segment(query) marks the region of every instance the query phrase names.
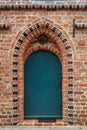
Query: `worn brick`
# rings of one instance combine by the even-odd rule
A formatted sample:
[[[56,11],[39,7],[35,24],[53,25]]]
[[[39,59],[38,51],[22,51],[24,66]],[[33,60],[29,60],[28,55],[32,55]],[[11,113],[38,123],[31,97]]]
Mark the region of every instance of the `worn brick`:
[[[6,3],[6,5],[10,4],[16,5],[14,10],[14,6],[12,6],[12,10],[7,9],[3,10],[4,9],[0,10],[0,40],[0,125],[10,125],[15,124],[29,126],[51,126],[70,125],[87,125],[87,120],[86,122],[87,114],[87,82],[87,26],[86,28],[87,20],[87,10],[83,11],[82,9],[83,5],[81,7],[78,5],[75,10],[70,10],[75,7],[74,4],[87,4],[80,0],[76,1],[76,0],[73,1],[69,0],[68,2],[69,6],[69,10],[65,9],[64,3],[67,9],[67,2],[57,2],[64,5],[59,5],[58,7],[63,9],[57,10],[57,4],[54,10],[48,10],[55,5],[49,5],[55,3],[52,0],[51,3],[46,1],[40,2],[47,4],[42,6],[40,5],[30,5],[33,3],[28,0],[0,0],[0,7]],[[45,50],[55,54],[60,60],[62,65],[62,108],[62,119],[58,120],[54,123],[45,122],[38,122],[38,120],[27,120],[29,121],[24,120],[24,68],[24,64],[28,57],[34,52],[41,50]],[[42,34],[48,36],[48,41],[46,45],[42,45],[38,43],[38,38]],[[73,39],[73,18],[78,26],[82,23],[82,25],[86,25],[75,29],[75,36]],[[26,8],[34,8],[32,9],[21,9],[20,3],[21,5],[22,1],[25,4]],[[6,25],[9,25],[9,28],[6,28],[3,21],[5,21]],[[73,114],[73,118],[67,117]],[[14,116],[14,120],[12,115],[19,115],[16,117]],[[12,78],[17,77],[17,80],[16,80]],[[17,5],[15,4],[19,5],[16,11]],[[40,8],[45,8],[43,10]],[[38,8],[36,11],[35,8]],[[4,7],[7,8],[7,6]]]

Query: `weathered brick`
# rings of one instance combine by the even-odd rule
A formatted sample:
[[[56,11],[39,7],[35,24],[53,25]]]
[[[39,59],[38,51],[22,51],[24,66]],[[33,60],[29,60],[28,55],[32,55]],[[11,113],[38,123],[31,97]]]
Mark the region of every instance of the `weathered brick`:
[[[83,8],[83,3],[86,10],[86,3],[80,0],[76,1],[76,0],[73,1],[69,0],[68,3],[69,5],[66,4],[66,8],[69,7],[69,10],[65,9],[65,5],[66,1],[57,3],[63,3],[63,5],[50,5],[56,2],[46,2],[42,1],[47,5],[40,6],[42,5],[33,5],[32,7],[32,2],[29,2],[29,0],[0,0],[0,7],[6,3],[5,10],[0,10],[0,22],[1,20],[0,27],[1,27],[0,34],[0,125],[17,125],[17,122],[19,125],[36,126],[43,126],[76,125],[87,125],[87,121],[85,120],[87,117],[87,89],[87,43],[87,29],[86,25],[87,21],[87,10],[83,11],[83,10],[79,8]],[[44,50],[49,51],[59,57],[62,65],[62,108],[62,120],[58,120],[54,123],[45,122],[38,122],[38,120],[31,120],[25,121],[24,118],[24,73],[23,66],[28,57],[34,52],[40,50]],[[46,35],[48,38],[48,43],[45,45],[40,45],[38,42],[38,37],[41,35]],[[76,26],[75,31],[75,36],[73,39],[73,18],[77,24],[78,27],[82,22],[82,26],[79,27],[79,30]],[[6,25],[9,25],[9,29],[6,29],[5,24],[2,22],[5,21]],[[8,9],[7,8],[10,3],[12,10]],[[26,4],[21,6],[21,2],[25,2],[23,3]],[[72,9],[75,7],[75,3],[77,9]],[[20,9],[24,6],[26,9]],[[69,117],[73,115],[73,119]],[[36,11],[35,8],[39,8]],[[59,10],[56,8],[62,8]],[[29,10],[28,8],[33,8]],[[12,118],[14,114],[14,119]],[[51,9],[54,7],[54,10]],[[17,4],[19,4],[17,8]]]

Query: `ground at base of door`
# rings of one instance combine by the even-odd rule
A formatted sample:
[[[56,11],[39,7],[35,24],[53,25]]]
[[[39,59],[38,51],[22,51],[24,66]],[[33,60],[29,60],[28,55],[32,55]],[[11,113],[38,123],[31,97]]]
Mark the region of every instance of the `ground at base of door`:
[[[4,127],[0,127],[0,130],[87,130],[87,127],[80,126],[76,127],[71,126],[73,127],[68,126],[70,127],[55,127],[57,128],[50,127],[44,128],[46,127],[42,128],[44,127],[36,127],[38,128],[34,127],[25,127],[27,126],[23,127],[6,127],[2,126]]]

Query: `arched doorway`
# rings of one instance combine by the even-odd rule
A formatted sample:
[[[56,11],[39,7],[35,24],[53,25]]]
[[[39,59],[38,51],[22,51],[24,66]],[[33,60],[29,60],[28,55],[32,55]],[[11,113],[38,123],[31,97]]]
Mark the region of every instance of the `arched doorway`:
[[[38,51],[31,54],[26,61],[24,67],[24,118],[27,119],[39,119],[46,120],[57,119],[61,119],[62,117],[62,67],[60,61],[58,57],[52,53],[47,51],[41,51],[43,50],[39,51]]]
[[[25,62],[28,56],[29,56],[36,51],[45,50],[49,51],[56,55],[58,57],[60,57],[62,65],[62,113],[62,123],[65,125],[69,123],[73,122],[73,117],[70,122],[70,112],[73,116],[74,112],[70,110],[73,109],[74,109],[74,105],[72,101],[74,100],[74,94],[73,96],[74,86],[74,81],[73,83],[74,75],[74,67],[73,65],[75,57],[76,57],[75,52],[73,41],[61,25],[58,24],[58,22],[54,24],[54,18],[51,23],[48,18],[48,20],[40,19],[39,22],[37,17],[37,21],[38,21],[36,24],[36,18],[31,22],[35,23],[30,25],[32,26],[27,26],[24,30],[20,30],[13,42],[12,47],[10,48],[13,48],[13,51],[11,50],[9,54],[9,58],[12,58],[12,78],[13,106],[13,124],[15,124],[15,120],[20,126],[20,122],[22,125],[27,124],[27,121],[23,119],[25,114],[24,111],[24,72],[23,70]],[[48,37],[48,43],[46,44],[39,44],[38,37],[43,34]],[[39,124],[38,120],[34,122],[34,120],[27,120],[29,121],[29,125],[31,126],[35,125],[35,126],[39,125],[41,126],[44,124]],[[57,125],[57,122],[54,124],[50,122],[50,125]],[[14,101],[14,99],[17,103],[16,105]],[[68,100],[70,99],[71,96],[72,98],[72,100]],[[49,123],[45,125],[48,125],[49,127]],[[29,100],[28,103],[29,105]],[[16,121],[15,119],[16,117]]]

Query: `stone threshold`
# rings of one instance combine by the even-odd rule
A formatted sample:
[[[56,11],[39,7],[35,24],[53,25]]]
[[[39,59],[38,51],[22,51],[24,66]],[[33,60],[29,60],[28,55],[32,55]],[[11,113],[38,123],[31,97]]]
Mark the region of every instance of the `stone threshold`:
[[[52,127],[30,127],[26,126],[20,127],[6,127],[2,126],[4,127],[0,127],[0,130],[87,130],[87,127],[85,126],[71,126],[73,127],[67,126],[69,127],[63,126],[65,127],[60,126],[56,128]]]

